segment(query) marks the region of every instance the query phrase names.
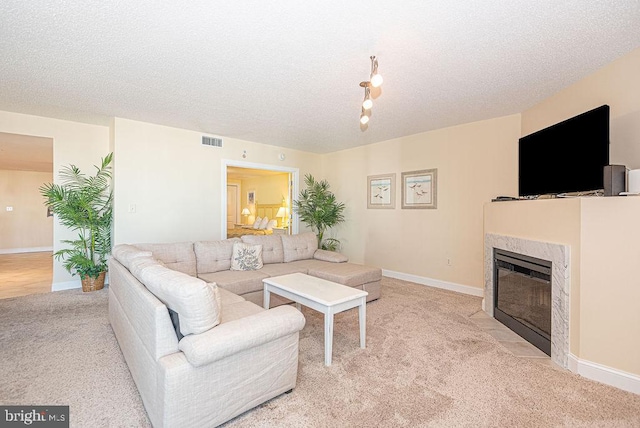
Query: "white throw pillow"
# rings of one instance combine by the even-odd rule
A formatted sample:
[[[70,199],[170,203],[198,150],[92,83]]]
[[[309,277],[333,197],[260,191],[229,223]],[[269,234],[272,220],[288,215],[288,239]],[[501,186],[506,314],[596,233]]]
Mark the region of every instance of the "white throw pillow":
[[[231,270],[242,271],[257,270],[263,268],[262,253],[262,245],[253,245],[242,243],[234,243],[233,248],[233,253],[231,261]]]
[[[183,273],[169,269],[158,264],[154,266],[143,262],[141,258],[133,262],[137,265],[133,273],[147,288],[152,293],[170,309],[178,313],[179,317],[180,330],[183,335],[203,333],[219,324],[221,315],[217,300],[217,286],[213,283],[208,283]]]
[[[259,229],[262,219],[261,217],[257,217],[253,225],[254,230],[255,229]]]
[[[277,227],[277,220],[270,220],[267,225],[266,229],[268,230],[272,230],[275,227]]]
[[[261,222],[259,228],[260,229],[266,229],[267,226],[269,221],[268,217],[264,217]]]

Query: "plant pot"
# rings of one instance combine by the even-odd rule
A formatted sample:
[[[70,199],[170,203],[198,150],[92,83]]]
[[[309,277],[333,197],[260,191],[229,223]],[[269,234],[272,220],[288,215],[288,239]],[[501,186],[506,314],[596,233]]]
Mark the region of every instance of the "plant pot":
[[[106,272],[102,271],[97,278],[93,278],[87,275],[81,279],[83,292],[88,292],[100,290],[104,287],[105,276]]]

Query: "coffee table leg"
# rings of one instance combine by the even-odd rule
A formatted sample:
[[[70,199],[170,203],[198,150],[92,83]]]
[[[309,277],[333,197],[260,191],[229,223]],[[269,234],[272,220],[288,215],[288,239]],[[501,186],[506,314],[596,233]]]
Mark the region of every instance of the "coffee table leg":
[[[270,295],[269,286],[268,284],[264,284],[263,299],[263,306],[265,309],[269,309],[270,303]]]
[[[325,314],[324,324],[325,334],[325,366],[331,366],[332,358],[332,351],[333,329],[333,323],[334,315],[330,308]]]
[[[360,337],[360,347],[365,350],[366,346],[366,298],[362,298],[362,301],[359,307],[359,315]]]

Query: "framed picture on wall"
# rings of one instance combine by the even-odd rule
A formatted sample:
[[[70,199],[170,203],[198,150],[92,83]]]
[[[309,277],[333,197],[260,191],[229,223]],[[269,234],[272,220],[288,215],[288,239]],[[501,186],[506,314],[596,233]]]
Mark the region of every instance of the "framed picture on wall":
[[[402,173],[402,209],[437,209],[437,169],[424,169],[426,170],[411,171]]]
[[[255,204],[255,190],[251,190],[247,192],[247,200],[248,204]]]
[[[395,209],[395,180],[396,174],[394,173],[388,174],[372,175],[367,177],[367,208],[372,209]]]

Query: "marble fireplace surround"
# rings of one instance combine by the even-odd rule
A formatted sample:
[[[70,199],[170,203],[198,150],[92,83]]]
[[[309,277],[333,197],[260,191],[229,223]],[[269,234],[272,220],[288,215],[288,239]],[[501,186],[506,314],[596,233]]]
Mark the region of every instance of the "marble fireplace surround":
[[[568,368],[569,343],[570,291],[570,247],[565,245],[529,240],[517,237],[493,234],[485,234],[484,243],[484,272],[485,276],[484,295],[484,309],[490,316],[494,316],[493,280],[494,272],[493,249],[495,248],[538,258],[552,262],[552,297],[551,332],[551,360],[563,368]]]

